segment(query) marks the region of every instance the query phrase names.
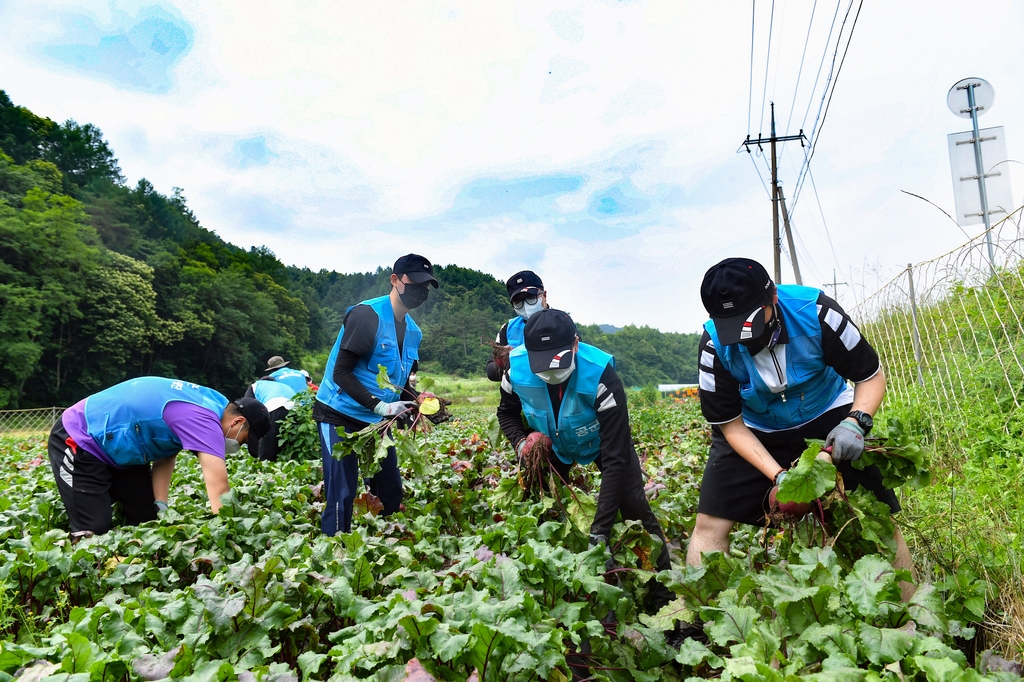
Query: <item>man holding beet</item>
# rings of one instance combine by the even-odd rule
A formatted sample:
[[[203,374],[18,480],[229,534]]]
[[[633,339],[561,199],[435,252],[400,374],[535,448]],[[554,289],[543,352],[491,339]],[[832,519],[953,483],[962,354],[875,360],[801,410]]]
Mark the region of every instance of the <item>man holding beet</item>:
[[[348,310],[325,367],[324,376],[316,395],[313,412],[321,442],[324,479],[325,506],[321,521],[322,532],[328,536],[350,531],[354,502],[360,483],[357,458],[354,454],[337,461],[332,454],[333,446],[340,441],[344,432],[357,432],[367,426],[411,412],[416,407],[418,396],[409,383],[410,376],[417,371],[422,332],[408,313],[428,300],[429,287],[439,288],[431,263],[421,255],[407,254],[394,263],[390,294],[363,301]],[[370,489],[381,501],[385,516],[400,510],[403,486],[395,448],[391,447],[380,464],[381,469],[370,481]],[[386,370],[390,384],[382,387],[377,382],[381,366]]]
[[[602,474],[597,510],[590,529],[590,544],[609,543],[609,536],[619,511],[626,520],[640,520],[647,531],[665,541],[661,528],[648,503],[644,490],[640,463],[632,442],[625,391],[614,367],[614,357],[594,347],[580,342],[572,319],[563,311],[548,309],[534,313],[524,325],[524,344],[514,349],[509,356],[510,368],[501,380],[501,401],[497,411],[499,425],[521,459],[535,447],[546,449],[549,466],[566,482],[573,464],[596,464]],[[653,579],[649,584],[653,601],[659,609],[673,598],[672,592]],[[658,555],[656,566],[659,571],[671,568],[667,543]]]
[[[864,485],[895,513],[901,508],[893,491],[884,487],[878,467],[855,470],[850,464],[861,456],[873,416],[883,400],[887,384],[877,355],[839,304],[817,289],[795,285],[775,285],[759,262],[743,258],[728,258],[707,271],[701,287],[702,300],[710,316],[699,346],[699,390],[702,412],[712,426],[712,443],[702,482],[696,526],[688,548],[687,563],[699,566],[702,552],[729,551],[729,533],[737,522],[763,526],[772,493],[790,466],[806,448],[806,439],[824,439],[848,490]],[[905,541],[896,528],[897,568],[911,568],[911,559]]]

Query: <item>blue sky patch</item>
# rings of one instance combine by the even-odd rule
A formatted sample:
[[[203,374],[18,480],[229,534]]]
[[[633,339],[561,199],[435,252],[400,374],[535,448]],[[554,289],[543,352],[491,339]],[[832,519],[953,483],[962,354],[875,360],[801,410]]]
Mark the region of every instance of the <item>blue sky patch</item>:
[[[555,175],[505,180],[484,179],[472,181],[459,191],[451,209],[438,217],[442,223],[464,223],[511,214],[527,220],[544,219],[550,218],[557,209],[555,202],[559,196],[576,191],[582,187],[585,179],[580,175]]]
[[[64,33],[60,38],[36,48],[42,55],[74,69],[87,72],[124,88],[155,94],[168,92],[172,85],[171,70],[193,46],[193,32],[191,26],[181,18],[158,6],[140,8],[134,16],[114,7],[109,24],[99,24],[95,17],[80,13],[64,13],[57,15]]]
[[[235,160],[239,168],[244,169],[253,166],[259,166],[267,164],[278,155],[271,151],[267,145],[265,137],[261,136],[255,136],[248,138],[239,140],[234,143],[234,152]]]

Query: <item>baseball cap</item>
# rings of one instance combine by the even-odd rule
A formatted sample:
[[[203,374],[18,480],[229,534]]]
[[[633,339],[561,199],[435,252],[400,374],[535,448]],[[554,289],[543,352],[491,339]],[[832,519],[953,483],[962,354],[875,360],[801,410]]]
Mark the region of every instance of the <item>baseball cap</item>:
[[[577,334],[576,326],[568,313],[554,309],[548,309],[537,312],[528,319],[524,331],[524,341],[528,354],[531,371],[535,373],[551,370],[568,368],[573,360],[573,347]]]
[[[260,402],[254,398],[246,397],[242,397],[232,402],[239,408],[242,415],[246,420],[253,432],[260,438],[264,437],[271,427],[271,421],[266,407]]]
[[[763,308],[772,302],[768,295],[772,282],[767,272],[759,262],[745,258],[728,258],[711,267],[706,273],[701,286],[701,299],[714,324],[719,340],[724,346],[760,337],[764,330]]]
[[[399,275],[407,275],[412,282],[420,284],[426,283],[430,283],[435,289],[439,287],[439,283],[434,277],[431,263],[425,257],[415,254],[408,254],[401,257],[395,262],[393,270],[394,274]]]
[[[541,278],[532,271],[527,270],[518,272],[508,279],[506,285],[510,301],[517,295],[524,292],[533,295],[538,295],[545,289]]]
[[[280,356],[272,356],[268,361],[268,368],[264,371],[271,371],[282,368],[288,365],[290,361],[286,361]]]

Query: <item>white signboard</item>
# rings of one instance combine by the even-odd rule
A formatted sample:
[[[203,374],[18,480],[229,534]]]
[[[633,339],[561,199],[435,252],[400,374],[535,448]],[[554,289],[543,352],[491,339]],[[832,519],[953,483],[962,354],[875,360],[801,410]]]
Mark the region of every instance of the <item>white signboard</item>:
[[[978,182],[972,131],[948,134],[948,141],[956,209],[954,216],[961,226],[983,223],[979,186]],[[980,129],[982,158],[990,220],[993,224],[1006,217],[1014,207],[1010,182],[1008,164],[996,165],[1007,159],[1004,129],[1000,126]]]

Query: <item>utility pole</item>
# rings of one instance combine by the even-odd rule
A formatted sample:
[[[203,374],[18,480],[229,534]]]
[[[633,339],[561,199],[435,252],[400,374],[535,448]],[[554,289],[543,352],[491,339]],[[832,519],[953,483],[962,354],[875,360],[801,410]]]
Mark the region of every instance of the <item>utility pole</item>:
[[[776,148],[777,142],[796,141],[801,141],[801,147],[805,138],[802,129],[798,135],[776,136],[774,109],[774,103],[771,102],[771,135],[767,139],[760,135],[757,139],[751,139],[749,134],[743,144],[749,154],[750,146],[755,145],[763,151],[762,144],[770,143],[772,186],[773,232],[772,239],[774,266],[774,278],[776,284],[781,283],[781,243],[779,225],[779,206],[780,188],[778,182],[777,155]],[[797,270],[795,251],[791,248],[794,259],[794,269]],[[788,232],[788,216],[786,220]]]
[[[822,284],[826,287],[830,286],[833,287],[833,299],[838,301],[838,285],[847,285],[847,282],[838,282],[837,279],[836,271],[834,268],[833,273],[833,282]]]
[[[780,184],[778,188],[779,197],[789,251],[791,255],[796,285],[802,285],[802,279],[793,237],[783,191]]]

